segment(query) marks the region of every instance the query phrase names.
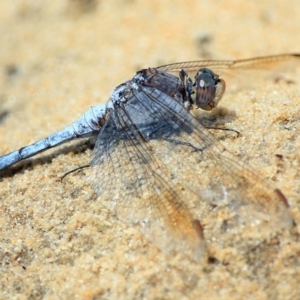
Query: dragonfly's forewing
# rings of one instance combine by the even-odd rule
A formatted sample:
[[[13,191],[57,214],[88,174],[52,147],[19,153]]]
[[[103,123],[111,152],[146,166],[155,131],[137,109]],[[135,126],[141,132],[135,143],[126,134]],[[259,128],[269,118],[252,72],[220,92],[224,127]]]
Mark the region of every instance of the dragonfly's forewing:
[[[269,56],[238,60],[208,60],[184,62],[166,65],[156,68],[176,75],[183,68],[189,75],[193,79],[200,68],[206,67],[210,69],[215,73],[221,76],[225,80],[228,90],[232,87],[236,88],[236,87],[240,88],[257,86],[265,83],[267,78],[276,81],[282,78],[292,82],[294,81],[294,76],[300,67],[300,54],[283,54],[279,55]]]

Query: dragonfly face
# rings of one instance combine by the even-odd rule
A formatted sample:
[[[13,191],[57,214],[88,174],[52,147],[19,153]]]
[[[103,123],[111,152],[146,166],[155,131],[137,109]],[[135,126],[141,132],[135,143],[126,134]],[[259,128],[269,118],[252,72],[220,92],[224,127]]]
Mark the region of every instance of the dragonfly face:
[[[225,80],[218,78],[220,77],[208,68],[202,68],[195,74],[195,81],[193,82],[186,71],[182,69],[179,73],[179,77],[183,84],[185,88],[183,93],[187,96],[182,99],[188,99],[188,101],[184,101],[184,106],[189,109],[193,105],[204,110],[208,111],[216,108],[224,93],[226,88]]]
[[[209,69],[205,68],[201,68],[197,73],[195,77],[194,88],[195,86],[195,97],[194,101],[196,106],[204,110],[211,110],[215,108],[218,104],[222,97],[225,91],[226,87],[225,81],[219,78],[219,76],[215,74]]]

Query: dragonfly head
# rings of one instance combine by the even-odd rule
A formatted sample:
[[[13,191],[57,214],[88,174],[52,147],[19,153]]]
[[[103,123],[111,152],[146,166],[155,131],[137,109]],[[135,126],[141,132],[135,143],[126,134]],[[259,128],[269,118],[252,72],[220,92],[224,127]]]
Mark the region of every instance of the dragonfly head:
[[[211,110],[215,108],[218,104],[222,97],[225,91],[226,87],[225,81],[219,78],[219,76],[215,74],[209,69],[205,68],[201,68],[197,73],[195,77],[195,81],[193,85],[195,91],[193,99],[194,104],[199,108],[206,110]]]

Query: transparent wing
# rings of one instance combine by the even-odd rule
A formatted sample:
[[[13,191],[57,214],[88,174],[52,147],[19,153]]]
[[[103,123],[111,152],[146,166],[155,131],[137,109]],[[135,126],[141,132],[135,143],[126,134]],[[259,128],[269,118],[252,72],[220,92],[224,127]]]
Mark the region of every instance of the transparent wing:
[[[138,129],[131,120],[126,109],[120,108],[109,117],[106,126],[99,135],[95,147],[94,158],[91,163],[94,169],[93,174],[89,179],[92,183],[94,189],[100,197],[102,204],[111,211],[123,222],[132,227],[136,227],[147,239],[165,252],[173,251],[184,252],[195,259],[202,257],[205,252],[201,226],[190,209],[184,203],[175,190],[165,179],[170,177],[167,170],[162,166],[151,149],[149,144],[145,142]],[[118,129],[115,128],[114,124],[118,124]]]
[[[177,127],[172,134],[168,133],[168,137],[160,141],[152,141],[152,147],[161,161],[169,168],[175,186],[182,184],[198,196],[196,203],[189,203],[189,207],[193,207],[197,217],[205,228],[204,232],[206,239],[216,240],[222,244],[226,243],[229,235],[232,242],[236,238],[241,238],[239,234],[243,234],[245,238],[269,237],[279,230],[292,225],[292,219],[288,210],[286,200],[279,190],[273,187],[268,181],[264,180],[249,167],[245,165],[234,156],[203,127],[200,122],[196,119],[178,103],[174,102],[172,98],[152,87],[143,87],[143,98],[148,98],[160,105],[161,117],[171,120]],[[191,200],[184,199],[185,203]],[[172,123],[172,128],[176,128]]]
[[[98,136],[92,165],[94,170],[90,180],[102,203],[127,225],[136,227],[152,242],[165,252],[172,250],[190,252],[194,257],[203,254],[204,247],[198,218],[205,228],[206,239],[212,239],[223,245],[228,238],[232,242],[239,238],[257,238],[258,234],[266,239],[276,231],[292,225],[292,219],[287,208],[284,196],[250,169],[237,161],[237,158],[232,155],[178,102],[166,94],[150,86],[144,87],[137,91],[133,90],[124,107],[119,108],[112,112],[105,126]]]
[[[261,57],[239,60],[208,60],[184,62],[165,65],[157,68],[158,70],[162,70],[177,75],[180,70],[183,69],[190,75],[190,78],[194,79],[195,75],[200,68],[206,67],[210,69],[215,73],[221,76],[225,81],[228,88],[233,87],[252,87],[264,83],[266,79],[278,80],[282,77],[290,81],[293,81],[295,72],[300,62],[300,54],[282,54],[278,55]],[[286,78],[288,74],[289,78]]]

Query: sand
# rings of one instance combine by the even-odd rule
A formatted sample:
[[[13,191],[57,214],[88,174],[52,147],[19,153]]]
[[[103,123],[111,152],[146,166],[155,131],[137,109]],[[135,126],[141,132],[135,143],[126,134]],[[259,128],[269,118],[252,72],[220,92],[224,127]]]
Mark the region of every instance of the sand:
[[[210,248],[210,258],[199,262],[166,254],[142,236],[139,231],[124,224],[102,206],[85,179],[84,172],[75,173],[62,182],[60,178],[64,173],[89,162],[91,150],[82,151],[72,143],[56,148],[0,173],[0,299],[300,299],[299,229],[300,219],[300,159],[299,155],[300,75],[299,62],[290,84],[284,79],[278,83],[268,80],[255,89],[239,88],[228,93],[213,116],[219,125],[237,130],[241,133],[239,137],[231,134],[223,135],[222,142],[238,159],[255,168],[260,175],[282,190],[290,203],[290,212],[296,224],[293,228],[277,232],[273,237],[240,253],[240,245],[233,244],[225,248]],[[289,52],[300,52],[299,25],[300,6],[298,0],[242,2],[231,0],[225,2],[215,1],[112,1],[56,0],[44,2],[27,1],[0,2],[0,153],[4,154],[36,141],[67,126],[93,105],[106,102],[114,87],[133,76],[137,70],[174,62],[205,59],[237,59]],[[248,81],[261,80],[252,74]],[[221,134],[212,132],[218,140]]]

